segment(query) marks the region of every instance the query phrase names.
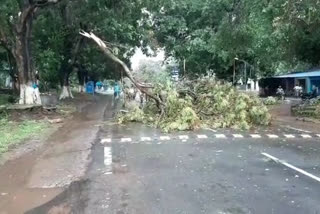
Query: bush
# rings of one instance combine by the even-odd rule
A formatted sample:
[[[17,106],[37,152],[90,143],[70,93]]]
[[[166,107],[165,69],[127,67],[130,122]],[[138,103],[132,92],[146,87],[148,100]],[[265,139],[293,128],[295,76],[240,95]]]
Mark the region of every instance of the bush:
[[[275,98],[271,96],[267,97],[264,101],[264,104],[267,105],[275,105],[277,102],[276,98]]]

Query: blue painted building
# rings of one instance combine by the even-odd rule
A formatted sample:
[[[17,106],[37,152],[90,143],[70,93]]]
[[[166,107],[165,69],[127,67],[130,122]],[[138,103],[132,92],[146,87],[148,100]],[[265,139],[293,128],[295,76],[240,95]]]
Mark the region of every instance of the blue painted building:
[[[305,72],[300,72],[292,73],[284,75],[276,76],[274,78],[283,80],[281,81],[284,85],[285,90],[293,90],[293,89],[295,85],[299,85],[302,86],[303,90],[308,93],[312,92],[312,87],[314,86],[318,87],[319,90],[320,88],[320,69],[316,69],[318,70],[314,70]]]

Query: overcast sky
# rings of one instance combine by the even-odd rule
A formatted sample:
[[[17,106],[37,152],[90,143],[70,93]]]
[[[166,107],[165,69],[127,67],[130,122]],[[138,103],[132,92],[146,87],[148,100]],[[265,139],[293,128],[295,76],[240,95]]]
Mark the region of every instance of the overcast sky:
[[[136,48],[136,52],[135,53],[132,57],[130,61],[131,61],[132,69],[135,70],[138,68],[141,61],[145,60],[162,61],[160,62],[164,61],[165,57],[165,54],[163,50],[158,51],[158,53],[156,57],[149,57],[143,54],[143,53],[140,48]]]

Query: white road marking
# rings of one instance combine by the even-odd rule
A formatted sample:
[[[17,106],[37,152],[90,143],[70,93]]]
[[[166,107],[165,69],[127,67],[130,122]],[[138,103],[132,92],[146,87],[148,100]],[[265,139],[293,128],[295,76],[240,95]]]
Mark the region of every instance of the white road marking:
[[[320,182],[320,178],[310,173],[306,172],[306,171],[292,165],[271,155],[266,153],[260,153],[264,156],[267,157],[272,160],[276,162],[277,163],[279,163],[298,172],[315,180],[319,182]]]
[[[279,138],[279,136],[277,135],[271,134],[266,135],[270,138],[275,139],[275,138]]]
[[[261,135],[255,134],[254,134],[249,135],[253,138],[261,138]]]
[[[239,134],[233,134],[234,138],[243,138],[243,135]]]
[[[105,165],[107,169],[105,170],[107,170],[105,174],[112,174],[112,151],[111,147],[104,147],[104,165]]]
[[[107,143],[111,143],[112,140],[109,138],[103,138],[105,139],[101,139],[100,143],[101,141],[101,144]]]
[[[286,126],[287,128],[298,131],[307,133],[311,133],[311,131],[304,130],[302,129],[295,128],[290,126]]]
[[[216,138],[221,138],[219,139],[226,138],[226,135],[224,134],[216,134],[216,136],[215,134]]]
[[[121,138],[121,142],[131,142],[133,140],[130,138]]]
[[[149,137],[141,137],[141,141],[151,141],[151,138]]]
[[[185,135],[180,135],[179,138],[181,140],[185,140],[189,139],[189,136]]]
[[[307,134],[302,134],[301,137],[304,138],[312,138],[312,136]]]
[[[198,135],[196,136],[200,139],[207,139],[208,138],[207,135]]]
[[[291,134],[285,134],[283,135],[287,138],[295,138],[295,136]]]
[[[170,140],[170,137],[168,136],[160,136],[160,140]]]

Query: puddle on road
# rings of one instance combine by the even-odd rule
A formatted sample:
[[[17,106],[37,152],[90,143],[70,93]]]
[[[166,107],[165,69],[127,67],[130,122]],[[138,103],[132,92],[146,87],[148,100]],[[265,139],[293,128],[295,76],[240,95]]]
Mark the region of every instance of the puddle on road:
[[[19,213],[23,213],[23,211],[27,210],[45,203],[63,191],[59,188],[49,189],[39,189],[35,188],[33,189],[25,188],[28,176],[31,170],[29,166],[32,166],[36,159],[37,155],[36,153],[31,153],[20,158],[9,162],[2,166],[0,173],[0,214]]]
[[[88,200],[88,194],[90,186],[90,179],[87,179],[83,180],[74,182],[66,189],[51,200],[43,203],[43,204],[28,211],[24,214],[63,214],[80,213],[84,213],[84,209],[86,208]],[[103,149],[102,145],[96,142],[93,146],[91,154],[92,158],[87,175],[90,178],[98,175],[94,174],[97,172],[97,165],[99,166],[103,165]]]
[[[83,213],[83,211],[86,206],[86,202],[88,201],[87,197],[88,181],[89,180],[85,180],[81,181],[73,182],[68,188],[58,195],[53,199],[46,203],[38,207],[32,209],[24,213],[27,214],[64,214],[79,213]]]

